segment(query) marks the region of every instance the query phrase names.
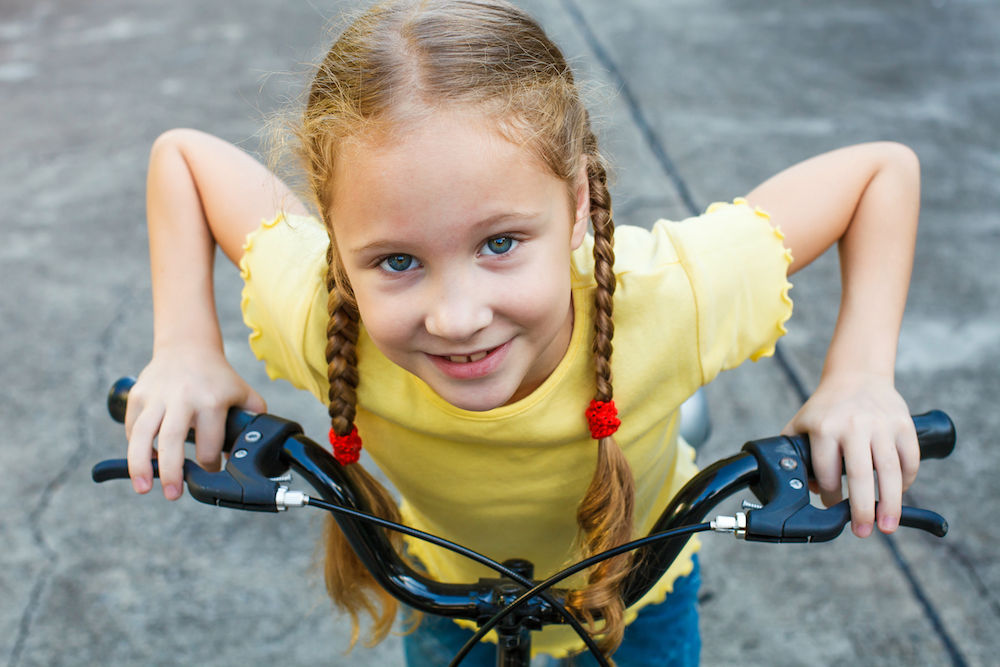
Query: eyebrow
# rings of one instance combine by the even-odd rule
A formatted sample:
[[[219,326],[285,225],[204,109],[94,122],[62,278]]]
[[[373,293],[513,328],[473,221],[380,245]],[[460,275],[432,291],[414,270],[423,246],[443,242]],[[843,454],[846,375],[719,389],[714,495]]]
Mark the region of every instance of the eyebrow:
[[[539,217],[540,213],[515,212],[501,212],[483,219],[471,225],[470,231],[482,233],[502,223],[526,221]],[[397,248],[406,243],[395,239],[376,239],[350,250],[351,254],[358,255],[372,250]]]

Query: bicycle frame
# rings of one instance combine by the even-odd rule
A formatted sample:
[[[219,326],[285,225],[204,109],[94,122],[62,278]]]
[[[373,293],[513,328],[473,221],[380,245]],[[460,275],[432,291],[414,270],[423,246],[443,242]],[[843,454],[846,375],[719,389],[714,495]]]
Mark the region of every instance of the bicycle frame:
[[[637,565],[622,588],[626,606],[638,601],[663,575],[696,529],[728,532],[747,540],[775,542],[823,542],[838,536],[851,517],[846,500],[824,511],[810,505],[807,485],[811,469],[807,438],[782,436],[748,442],[740,453],[712,464],[693,477],[669,503],[646,538],[591,558],[536,586],[530,562],[514,560],[501,564],[442,539],[373,517],[344,468],[325,449],[302,434],[299,425],[271,415],[260,415],[232,410],[227,425],[226,451],[233,451],[224,471],[210,474],[188,459],[185,463],[185,480],[193,497],[202,502],[237,509],[274,512],[310,504],[332,511],[346,538],[376,581],[399,601],[421,612],[474,621],[481,627],[474,640],[494,626],[499,635],[497,666],[526,667],[530,657],[530,632],[551,624],[571,623],[583,637],[582,627],[561,608],[569,590],[548,588],[577,570],[631,549],[644,549]],[[383,527],[405,532],[462,553],[498,570],[503,577],[465,584],[441,583],[417,571],[396,552]],[[937,411],[914,417],[923,458],[944,458],[954,449],[955,428],[946,414]],[[721,500],[749,487],[763,506],[706,524],[700,523]],[[947,522],[932,512],[904,507],[899,525],[920,528],[941,537],[947,532]],[[322,502],[289,490],[274,479],[291,468],[316,490]],[[118,459],[97,463],[92,474],[96,482],[128,477],[127,461]],[[116,420],[123,420],[126,393],[134,380],[122,379],[110,393],[109,408]],[[584,637],[589,649],[596,650],[591,637]],[[451,663],[457,665],[472,642]],[[680,537],[665,540],[673,533],[682,533]]]

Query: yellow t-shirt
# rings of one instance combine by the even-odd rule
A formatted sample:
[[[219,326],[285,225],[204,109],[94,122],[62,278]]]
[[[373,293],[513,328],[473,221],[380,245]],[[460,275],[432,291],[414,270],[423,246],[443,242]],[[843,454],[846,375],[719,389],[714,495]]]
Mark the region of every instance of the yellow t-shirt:
[[[588,431],[584,411],[595,391],[590,349],[593,324],[593,241],[589,236],[572,257],[572,283],[575,324],[568,351],[553,373],[531,395],[515,403],[484,412],[465,411],[448,404],[418,378],[384,358],[362,329],[358,345],[360,379],[356,422],[368,453],[401,493],[403,519],[409,525],[459,543],[499,561],[517,557],[534,562],[536,578],[545,578],[576,559],[574,547],[578,532],[574,514],[593,474],[597,448]],[[695,474],[694,451],[677,437],[679,405],[721,371],[772,353],[791,311],[786,274],[791,257],[765,215],[738,199],[734,204],[713,204],[704,215],[678,223],[659,220],[651,231],[622,225],[615,232],[614,353],[612,359],[616,403],[622,424],[615,436],[636,475],[636,534],[645,535],[669,500]],[[315,218],[288,216],[269,221],[247,237],[241,268],[245,283],[242,306],[252,348],[272,379],[282,378],[326,401],[326,233]],[[408,548],[437,580],[469,583],[494,574],[482,566],[425,542],[408,539]],[[698,542],[693,538],[658,584],[629,610],[628,623],[640,607],[663,600],[676,578],[690,573]],[[584,646],[568,626],[551,626],[533,636],[533,650],[561,657]]]

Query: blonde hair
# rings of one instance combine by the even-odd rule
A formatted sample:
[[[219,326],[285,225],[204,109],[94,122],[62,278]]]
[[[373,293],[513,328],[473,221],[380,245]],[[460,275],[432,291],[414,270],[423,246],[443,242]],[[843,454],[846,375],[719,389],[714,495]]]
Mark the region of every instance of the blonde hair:
[[[595,325],[593,346],[597,401],[611,401],[612,307],[615,286],[612,213],[605,166],[570,67],[558,48],[531,17],[506,2],[471,0],[403,0],[379,3],[354,20],[337,39],[317,69],[297,133],[297,156],[304,169],[307,187],[331,237],[327,255],[329,412],[334,433],[345,436],[352,431],[356,408],[358,312],[352,289],[342,265],[329,216],[334,203],[332,183],[345,142],[364,137],[391,135],[411,121],[443,109],[472,109],[506,138],[524,145],[574,194],[581,165],[585,164],[590,190],[591,221],[595,235]],[[623,543],[633,536],[634,480],[626,459],[612,436],[599,439],[596,472],[577,512],[585,557]],[[358,636],[358,613],[364,611],[373,616],[372,643],[381,640],[391,628],[397,605],[363,567],[332,519],[327,528],[326,582],[329,594],[353,618],[353,640]],[[586,588],[570,593],[566,605],[593,628],[595,612],[605,619],[600,646],[609,655],[620,644],[624,626],[624,607],[620,594],[621,583],[631,567],[631,557],[621,555],[590,570]],[[357,463],[346,467],[378,515],[398,521],[398,509],[387,491]]]

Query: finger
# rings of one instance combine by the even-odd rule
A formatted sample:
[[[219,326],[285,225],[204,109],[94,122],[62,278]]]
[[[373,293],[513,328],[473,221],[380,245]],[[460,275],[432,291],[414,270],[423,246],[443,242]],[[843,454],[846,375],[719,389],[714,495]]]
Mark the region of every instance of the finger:
[[[920,455],[919,442],[912,421],[908,419],[906,428],[896,436],[896,446],[901,470],[902,486],[902,491],[906,491],[916,478],[919,470],[920,462]]]
[[[168,500],[175,500],[183,494],[184,442],[191,424],[193,415],[190,408],[179,408],[171,411],[167,411],[161,425],[157,443],[160,477],[164,495]]]
[[[875,489],[873,471],[871,436],[851,434],[844,444],[845,464],[851,512],[852,530],[858,537],[866,537],[871,534],[875,513]]]
[[[259,414],[266,413],[267,409],[266,403],[262,396],[258,392],[251,388],[249,388],[248,395],[240,407],[251,412],[257,413]]]
[[[810,447],[814,477],[817,483],[822,502],[826,508],[842,500],[842,478],[841,451],[840,447],[835,439],[819,434],[810,434]]]
[[[872,457],[878,476],[879,501],[876,510],[876,517],[879,528],[883,533],[893,533],[898,526],[902,503],[902,489],[900,467],[900,463],[894,438],[887,432],[880,432],[873,433],[872,444]]]
[[[139,414],[135,416],[128,443],[127,456],[128,468],[134,491],[144,495],[153,487],[152,467],[153,441],[159,429],[163,416],[163,406],[149,406]]]
[[[126,411],[124,424],[125,428],[126,439],[131,441],[133,431],[135,424],[139,417],[143,412],[144,404],[140,392],[136,392],[134,387],[130,390],[126,406]]]
[[[200,466],[210,472],[215,472],[221,469],[221,460],[220,453],[224,444],[225,434],[226,414],[225,410],[206,410],[198,414],[195,421],[196,459]]]

